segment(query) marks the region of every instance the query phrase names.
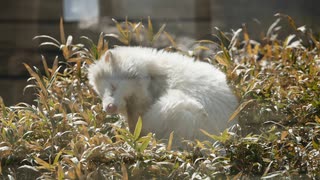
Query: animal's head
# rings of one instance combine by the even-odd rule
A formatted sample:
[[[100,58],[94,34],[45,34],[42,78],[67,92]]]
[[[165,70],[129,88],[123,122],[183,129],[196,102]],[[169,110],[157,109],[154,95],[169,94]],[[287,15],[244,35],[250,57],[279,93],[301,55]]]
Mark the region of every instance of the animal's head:
[[[131,99],[133,99],[132,97],[136,97],[135,99],[144,100],[148,95],[148,88],[150,81],[150,79],[145,71],[134,62],[129,59],[123,59],[126,58],[131,58],[122,55],[109,49],[97,62],[89,66],[88,72],[88,76],[89,82],[97,93],[101,98],[103,103],[103,107],[106,112],[110,114],[121,114],[126,115],[127,111],[128,104]]]

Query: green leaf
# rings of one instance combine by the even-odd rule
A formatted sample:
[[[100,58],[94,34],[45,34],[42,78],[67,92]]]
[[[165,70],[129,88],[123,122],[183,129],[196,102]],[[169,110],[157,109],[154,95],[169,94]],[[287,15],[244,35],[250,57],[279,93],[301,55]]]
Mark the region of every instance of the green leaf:
[[[216,141],[218,141],[224,143],[228,140],[230,139],[230,135],[227,129],[223,131],[224,132],[220,135],[222,136],[216,136],[218,135],[211,134],[206,131],[202,129],[200,129],[200,131],[212,139]]]
[[[142,126],[142,119],[140,115],[139,117],[134,131],[133,137],[134,135],[134,140],[136,141],[139,137],[141,132]]]
[[[148,146],[151,140],[152,135],[150,132],[148,135],[139,139],[139,141],[143,142],[142,143],[139,148],[139,152],[143,152]]]
[[[150,16],[148,16],[148,31],[147,32],[149,41],[152,42],[153,38],[153,27]]]
[[[62,153],[64,149],[63,149],[60,151],[59,152],[54,159],[53,165],[57,164]]]

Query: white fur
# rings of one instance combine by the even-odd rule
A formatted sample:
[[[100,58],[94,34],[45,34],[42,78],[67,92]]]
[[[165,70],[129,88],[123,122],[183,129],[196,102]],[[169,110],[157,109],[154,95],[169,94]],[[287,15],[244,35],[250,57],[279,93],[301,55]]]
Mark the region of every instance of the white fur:
[[[106,54],[88,69],[88,77],[90,83],[102,99],[104,109],[110,103],[115,104],[118,108],[118,112],[126,118],[129,125],[130,131],[133,131],[139,115],[143,121],[142,133],[154,132],[158,138],[167,139],[170,133],[174,130],[174,136],[177,143],[182,138],[193,140],[194,139],[204,139],[204,135],[198,130],[201,128],[211,133],[218,134],[231,125],[227,122],[230,116],[238,105],[237,99],[227,85],[225,75],[215,67],[207,63],[196,61],[192,58],[175,53],[171,53],[150,48],[136,47],[117,47],[106,53],[111,53],[110,61],[105,61]],[[111,86],[116,87],[115,91]],[[237,121],[231,121],[232,124]]]

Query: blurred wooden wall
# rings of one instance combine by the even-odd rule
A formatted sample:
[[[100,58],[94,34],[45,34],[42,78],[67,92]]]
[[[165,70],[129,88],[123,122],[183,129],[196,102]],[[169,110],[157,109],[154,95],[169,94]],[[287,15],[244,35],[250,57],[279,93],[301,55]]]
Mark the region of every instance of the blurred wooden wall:
[[[301,24],[299,25],[307,24],[319,31],[319,27],[318,20],[320,15],[318,9],[319,1],[313,0],[306,1],[296,0],[285,1],[271,0],[269,1],[261,0],[162,0],[100,0],[99,5],[100,17],[97,23],[93,24],[75,21],[69,22],[65,22],[65,30],[67,34],[72,34],[76,41],[82,34],[96,40],[101,31],[109,32],[114,30],[113,24],[111,18],[122,20],[127,16],[130,20],[142,20],[146,21],[147,17],[151,17],[155,25],[167,24],[166,30],[171,33],[177,36],[186,36],[193,39],[199,39],[208,38],[213,31],[213,27],[217,26],[224,30],[236,29],[240,27],[242,23],[249,23],[253,29],[259,26],[268,26],[275,20],[273,13],[281,12],[289,14]],[[37,35],[44,34],[59,38],[59,18],[64,15],[63,10],[64,0],[2,0],[0,11],[0,96],[4,99],[6,104],[11,105],[21,101],[31,102],[33,93],[30,89],[25,96],[21,93],[25,86],[28,75],[22,63],[24,62],[33,66],[41,67],[41,61],[40,54],[44,54],[51,61],[59,51],[54,48],[38,48],[39,41],[33,41],[32,38]],[[261,25],[254,25],[254,18],[260,19]]]

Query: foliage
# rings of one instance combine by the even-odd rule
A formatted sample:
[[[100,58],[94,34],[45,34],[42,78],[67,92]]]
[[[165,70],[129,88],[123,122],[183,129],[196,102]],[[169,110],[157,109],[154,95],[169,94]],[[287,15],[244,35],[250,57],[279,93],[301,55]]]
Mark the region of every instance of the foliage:
[[[72,36],[65,37],[62,20],[60,24],[60,41],[45,35],[35,37],[46,41],[39,46],[54,46],[60,48],[64,57],[57,57],[50,69],[44,56],[42,58],[44,73],[37,68],[24,64],[31,76],[30,83],[26,88],[34,88],[37,94],[36,105],[21,103],[7,108],[1,99],[0,104],[0,178],[5,179],[15,179],[19,177],[34,179],[39,176],[44,179],[141,179],[162,178],[166,179],[249,178],[259,177],[264,179],[284,177],[320,178],[320,127],[319,66],[320,44],[311,31],[304,26],[298,27],[289,16],[278,14],[278,18],[258,40],[252,40],[245,26],[231,33],[225,33],[217,29],[217,41],[201,40],[192,54],[180,51],[172,36],[164,31],[164,24],[156,33],[149,17],[146,28],[141,21],[137,23],[126,21],[121,23],[114,20],[119,32],[117,35],[101,33],[97,45],[88,37],[81,37],[82,43],[74,44]],[[233,133],[227,130],[218,136],[202,131],[216,142],[186,141],[186,150],[171,150],[172,134],[167,146],[151,134],[140,138],[141,118],[137,124],[134,133],[129,132],[124,121],[116,117],[107,115],[102,109],[101,102],[88,84],[86,67],[108,49],[108,39],[116,38],[125,45],[135,45],[152,46],[159,40],[163,41],[160,37],[164,37],[172,46],[166,49],[194,55],[210,50],[210,45],[214,44],[220,47],[219,51],[205,58],[226,72],[228,79],[242,103],[232,116],[238,116],[243,133]],[[281,23],[288,23],[291,29],[287,29],[288,35],[279,29]]]

